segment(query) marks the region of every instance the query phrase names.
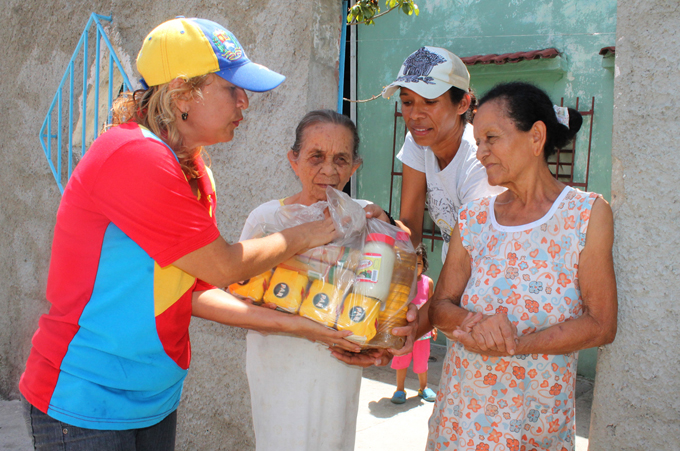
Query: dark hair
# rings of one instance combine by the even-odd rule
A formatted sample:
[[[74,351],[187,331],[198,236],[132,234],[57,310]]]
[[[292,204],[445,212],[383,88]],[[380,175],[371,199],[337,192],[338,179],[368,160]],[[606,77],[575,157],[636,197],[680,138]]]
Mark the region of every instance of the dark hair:
[[[474,113],[476,112],[477,104],[477,100],[475,95],[471,88],[469,88],[468,93],[470,96],[471,101],[468,110],[460,117],[463,119],[463,123],[466,124],[471,123],[474,117]],[[448,92],[451,100],[454,105],[458,105],[462,100],[465,94],[464,90],[452,86],[447,92]]]
[[[295,141],[291,149],[297,159],[301,150],[304,137],[304,133],[307,128],[315,124],[331,124],[343,126],[350,131],[353,139],[352,154],[354,164],[361,163],[362,160],[358,153],[359,139],[356,126],[349,117],[328,109],[316,110],[309,112],[301,119],[296,128],[295,137]]]
[[[417,256],[421,257],[423,264],[423,271],[421,272],[425,273],[429,267],[427,256],[427,252],[425,247],[422,242],[416,247],[415,251],[416,255]]]
[[[542,121],[546,127],[546,141],[544,147],[544,156],[546,160],[559,148],[565,146],[576,134],[580,130],[583,120],[581,113],[569,107],[569,127],[562,125],[558,121],[553,107],[553,103],[545,92],[532,84],[521,82],[511,82],[497,85],[484,95],[479,103],[480,107],[485,103],[495,100],[501,100],[506,114],[514,123],[517,129],[526,132],[538,121]]]

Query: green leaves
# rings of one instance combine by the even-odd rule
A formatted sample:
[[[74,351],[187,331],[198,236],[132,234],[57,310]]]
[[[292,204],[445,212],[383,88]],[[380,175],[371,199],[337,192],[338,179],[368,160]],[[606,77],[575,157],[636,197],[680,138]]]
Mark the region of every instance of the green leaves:
[[[396,0],[387,0],[387,4],[392,8],[398,6],[400,7],[401,11],[408,15],[412,15],[414,12],[418,17],[419,13],[419,9],[417,5],[411,0],[402,1]]]
[[[412,1],[407,1],[403,2],[401,6],[401,10],[405,13],[410,16],[414,13],[417,17],[419,14],[419,9],[417,5],[411,0]]]
[[[348,9],[349,13],[347,17],[347,24],[356,23],[361,23],[372,24],[374,23],[372,19],[380,10],[377,0],[361,0]]]
[[[399,9],[404,13],[408,15],[419,14],[419,9],[413,0],[386,0],[385,4],[389,9],[381,14],[378,0],[358,0],[355,4],[348,9],[347,21],[348,25],[355,25],[361,23],[368,25],[374,24],[374,19],[379,17],[395,9]]]

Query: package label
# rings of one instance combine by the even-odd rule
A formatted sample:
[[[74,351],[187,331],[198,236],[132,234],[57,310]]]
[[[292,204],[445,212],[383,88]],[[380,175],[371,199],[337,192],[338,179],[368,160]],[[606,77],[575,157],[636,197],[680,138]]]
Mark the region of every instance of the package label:
[[[314,296],[312,301],[315,307],[321,309],[326,309],[330,303],[330,299],[328,295],[324,293],[318,293],[318,294]]]
[[[273,294],[278,298],[284,298],[288,295],[289,291],[289,286],[285,283],[279,283],[274,287]]]
[[[381,254],[367,253],[363,255],[363,257],[359,264],[356,282],[360,282],[377,283],[379,276],[382,258]]]
[[[350,320],[356,323],[363,321],[365,317],[365,313],[366,313],[364,308],[360,306],[354,306],[350,311],[349,316]]]

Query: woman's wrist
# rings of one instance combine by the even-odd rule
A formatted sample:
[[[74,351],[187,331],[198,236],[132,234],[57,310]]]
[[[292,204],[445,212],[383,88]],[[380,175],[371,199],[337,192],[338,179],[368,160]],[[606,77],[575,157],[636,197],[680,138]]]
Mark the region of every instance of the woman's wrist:
[[[284,312],[277,310],[273,310],[276,315],[275,320],[274,330],[270,332],[295,335],[299,336],[300,334],[301,324],[299,319],[303,318],[297,315]]]
[[[313,236],[309,232],[309,223],[306,223],[285,229],[280,232],[283,235],[286,248],[293,254],[299,253],[309,248]]]
[[[526,337],[530,337],[531,333],[527,335],[519,336],[518,337],[516,341],[515,351],[513,355],[521,355],[528,354],[530,353],[527,347],[527,341],[531,339]]]

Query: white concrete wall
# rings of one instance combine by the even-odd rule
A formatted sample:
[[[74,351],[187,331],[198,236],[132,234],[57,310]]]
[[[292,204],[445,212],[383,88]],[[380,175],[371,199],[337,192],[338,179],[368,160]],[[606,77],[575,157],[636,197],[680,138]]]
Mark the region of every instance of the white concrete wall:
[[[299,187],[284,155],[293,141],[295,124],[308,110],[322,107],[335,108],[341,15],[339,0],[301,0],[296,2],[265,0],[186,0],[182,2],[159,0],[154,2],[59,0],[44,2],[5,0],[0,11],[0,80],[0,138],[2,207],[0,211],[0,370],[0,398],[18,398],[17,384],[26,360],[39,315],[47,311],[45,289],[53,227],[60,196],[38,142],[38,132],[68,62],[91,12],[114,15],[109,33],[130,76],[133,72],[134,61],[144,36],[158,24],[177,15],[205,17],[225,25],[238,37],[250,58],[288,76],[286,82],[273,92],[253,95],[245,120],[232,143],[209,148],[218,187],[218,218],[220,229],[227,239],[236,241],[248,212],[262,202],[294,193]],[[244,371],[245,344],[243,331],[196,320],[192,324],[193,361],[180,408],[177,449],[253,449],[248,387]]]
[[[613,143],[612,205],[615,217],[615,235],[614,254],[619,293],[619,328],[615,342],[600,351],[590,431],[590,450],[677,450],[680,446],[680,281],[680,200],[678,178],[680,171],[680,122],[677,117],[680,106],[680,8],[677,0],[618,0]]]

